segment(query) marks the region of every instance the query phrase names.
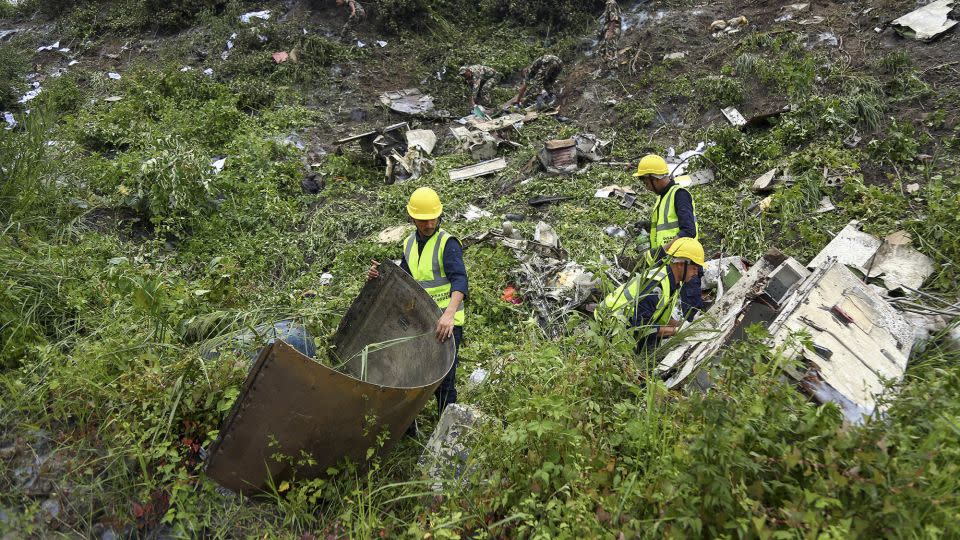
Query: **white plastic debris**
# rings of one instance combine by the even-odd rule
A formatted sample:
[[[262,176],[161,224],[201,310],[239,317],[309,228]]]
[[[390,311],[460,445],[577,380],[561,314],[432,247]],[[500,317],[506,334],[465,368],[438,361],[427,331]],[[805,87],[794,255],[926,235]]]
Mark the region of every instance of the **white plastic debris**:
[[[613,226],[609,226],[604,228],[604,232],[608,235],[615,238],[622,238],[626,237],[628,233],[625,229],[619,227]]]
[[[26,103],[36,98],[42,91],[40,83],[36,82],[31,84],[32,89],[25,94],[19,98],[17,102],[21,104]]]
[[[241,15],[240,18],[241,23],[245,24],[249,24],[254,19],[269,20],[271,15],[271,10],[263,10],[261,11],[251,12]]]
[[[463,214],[463,218],[467,221],[474,221],[483,218],[493,217],[491,213],[482,209],[471,204]]]
[[[218,174],[225,168],[226,158],[220,158],[222,159],[214,160],[211,164],[212,169]]]
[[[18,124],[14,116],[11,112],[3,112],[4,121],[6,122],[7,126],[5,129],[10,130],[16,127]]]
[[[193,71],[194,68],[191,66],[183,66],[182,68],[181,66],[180,72],[188,72]]]
[[[45,46],[38,47],[37,52],[43,52],[48,51],[55,50],[60,48],[60,42],[58,41],[53,44]]]
[[[323,272],[318,283],[322,286],[327,286],[331,285],[334,278],[332,274],[328,272]]]
[[[534,241],[544,245],[556,248],[559,247],[559,237],[553,228],[548,224],[546,222],[540,221],[536,227],[534,235]]]
[[[107,75],[110,79],[115,80],[119,80],[123,77],[118,73],[114,72],[109,72]]]
[[[203,73],[204,75],[212,77],[214,73],[213,69],[212,68],[208,68],[203,71]]]
[[[68,63],[68,67],[72,67],[80,63],[78,60],[73,60]]]
[[[388,42],[381,40],[379,40],[375,42],[379,47],[383,48],[387,46],[388,44]]]
[[[72,51],[71,50],[70,48],[60,48],[58,51],[58,52],[66,54]]]
[[[471,374],[468,379],[466,386],[466,390],[471,390],[478,387],[488,378],[490,374],[488,370],[481,368],[476,368]]]
[[[363,41],[357,40],[356,44],[358,48],[363,48],[367,45]]]
[[[903,16],[893,21],[892,25],[900,34],[921,41],[930,41],[957,25],[958,21],[950,18],[954,8],[955,0],[938,0]]]

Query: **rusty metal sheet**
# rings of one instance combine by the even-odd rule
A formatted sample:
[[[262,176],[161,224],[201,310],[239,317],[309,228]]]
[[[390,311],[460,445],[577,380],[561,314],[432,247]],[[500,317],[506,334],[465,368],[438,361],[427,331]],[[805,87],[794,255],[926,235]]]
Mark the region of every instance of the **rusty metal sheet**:
[[[282,340],[263,348],[243,385],[240,394],[209,453],[206,473],[226,488],[247,494],[265,490],[271,479],[276,483],[291,476],[290,459],[274,459],[279,454],[297,459],[307,452],[317,463],[296,468],[299,478],[320,476],[345,457],[361,462],[379,434],[387,430],[391,436],[384,450],[401,436],[430,398],[454,361],[453,340],[440,344],[432,333],[441,314],[435,302],[409,275],[387,261],[380,266],[381,278],[367,283],[339,325],[329,357],[335,362],[346,361],[340,372],[301,354]],[[367,354],[366,377],[361,381],[361,351],[370,344],[411,336],[418,336],[397,345]]]

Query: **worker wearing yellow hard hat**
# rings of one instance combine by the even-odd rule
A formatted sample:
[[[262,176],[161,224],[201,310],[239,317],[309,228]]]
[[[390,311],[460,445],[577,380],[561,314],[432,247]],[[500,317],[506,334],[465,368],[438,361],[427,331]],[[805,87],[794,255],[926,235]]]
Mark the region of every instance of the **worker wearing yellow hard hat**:
[[[438,194],[430,187],[420,187],[412,193],[406,208],[415,229],[405,241],[401,268],[412,276],[436,302],[442,312],[436,327],[436,338],[443,342],[453,337],[457,351],[462,340],[465,317],[464,304],[468,294],[468,282],[461,244],[457,238],[440,228],[440,219],[443,207]],[[452,367],[435,392],[440,412],[448,405],[457,401],[457,391],[455,385],[458,353]],[[378,267],[380,263],[374,260],[368,272],[368,281],[379,277]]]
[[[699,240],[699,231],[693,198],[689,191],[675,183],[665,159],[660,156],[651,154],[643,157],[640,161],[634,176],[642,181],[645,189],[657,195],[657,199],[652,208],[648,225],[650,248],[645,257],[649,266],[664,257],[666,248],[675,240],[681,238],[690,238]],[[682,301],[683,314],[688,320],[692,320],[697,311],[702,311],[704,307],[699,274],[685,286]]]
[[[641,328],[642,332],[638,337],[638,348],[656,346],[662,338],[675,335],[679,324],[672,316],[676,302],[686,287],[699,276],[704,264],[704,249],[698,240],[685,237],[676,239],[665,251],[665,257],[660,264],[637,275],[608,295],[594,313],[596,318],[600,319],[607,314],[619,312],[628,320],[631,326]]]

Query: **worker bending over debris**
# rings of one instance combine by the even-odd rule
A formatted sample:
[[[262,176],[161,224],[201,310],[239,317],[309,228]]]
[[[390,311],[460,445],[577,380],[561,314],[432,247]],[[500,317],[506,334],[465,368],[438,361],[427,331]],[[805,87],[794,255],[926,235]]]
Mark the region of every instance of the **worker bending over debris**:
[[[455,346],[455,355],[453,365],[435,392],[440,414],[448,404],[457,403],[457,391],[455,385],[459,346],[462,340],[465,316],[464,303],[468,295],[468,283],[461,244],[458,239],[440,228],[440,218],[442,211],[442,204],[436,192],[429,187],[421,187],[414,191],[409,200],[407,211],[416,229],[405,241],[401,268],[412,276],[436,302],[443,312],[436,325],[436,337],[441,343],[453,337]],[[380,263],[374,260],[368,272],[368,281],[379,277],[378,267]]]
[[[676,239],[666,250],[666,257],[657,265],[634,277],[605,298],[604,302],[595,312],[595,316],[598,320],[606,313],[620,311],[629,320],[631,327],[644,328],[643,334],[638,339],[638,350],[658,346],[662,338],[676,335],[679,323],[671,317],[678,297],[699,275],[704,264],[704,249],[697,239],[684,237]]]
[[[611,67],[616,63],[619,47],[619,43],[622,36],[622,11],[616,0],[607,0],[603,14],[601,16],[599,29],[597,37],[598,43],[597,51],[602,60]]]
[[[694,203],[690,192],[674,182],[664,158],[656,155],[647,155],[640,160],[637,171],[633,176],[639,178],[648,191],[655,193],[658,197],[652,211],[649,223],[649,233],[650,249],[644,256],[649,267],[664,257],[665,251],[675,239],[688,238],[699,240],[699,232]],[[702,298],[701,279],[699,274],[684,287],[682,299],[682,307],[685,319],[692,321],[698,311],[703,311],[705,306]]]
[[[556,82],[562,70],[562,62],[558,56],[547,54],[539,57],[529,66],[524,71],[524,79],[517,95],[507,105],[521,105],[529,87],[539,88],[541,92],[546,94],[544,101],[550,103],[556,101],[555,86]]]
[[[470,88],[470,97],[469,102],[471,110],[475,108],[477,104],[488,106],[492,105],[491,96],[492,92],[503,76],[492,68],[482,65],[469,65],[460,68],[459,74]]]
[[[336,0],[336,5],[341,6],[348,5],[350,12],[348,19],[342,28],[340,34],[341,40],[346,38],[350,34],[351,40],[354,38],[353,31],[360,22],[366,18],[366,12],[358,0]]]

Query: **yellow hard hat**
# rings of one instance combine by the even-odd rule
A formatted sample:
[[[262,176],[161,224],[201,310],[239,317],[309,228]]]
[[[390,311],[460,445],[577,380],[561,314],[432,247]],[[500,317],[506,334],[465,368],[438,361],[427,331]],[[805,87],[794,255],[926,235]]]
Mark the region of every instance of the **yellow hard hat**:
[[[647,175],[664,176],[669,174],[668,166],[664,158],[652,154],[643,157],[638,164],[637,172],[632,176],[637,177],[642,177]]]
[[[421,187],[414,191],[407,206],[408,213],[412,218],[420,220],[428,220],[435,219],[441,215],[442,211],[442,205],[438,195],[434,190],[428,187]]]
[[[693,238],[685,237],[675,239],[666,251],[667,254],[676,259],[686,259],[700,266],[704,266],[705,262],[705,255],[703,246],[699,241]]]

